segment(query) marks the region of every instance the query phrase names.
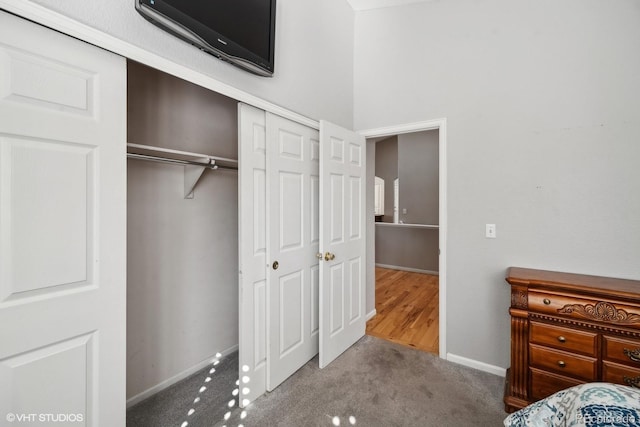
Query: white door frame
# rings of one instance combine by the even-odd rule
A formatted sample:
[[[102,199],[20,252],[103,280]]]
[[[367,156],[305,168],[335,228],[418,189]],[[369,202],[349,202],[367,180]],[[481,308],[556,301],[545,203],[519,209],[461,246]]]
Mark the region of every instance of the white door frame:
[[[446,118],[431,120],[357,131],[367,138],[375,138],[431,130],[439,130],[439,247],[440,251],[439,262],[439,356],[443,359],[447,359],[446,332],[446,311],[447,307],[446,302],[446,285],[447,273],[446,269],[447,241],[447,159],[447,139]],[[374,165],[368,165],[368,167],[374,167]]]

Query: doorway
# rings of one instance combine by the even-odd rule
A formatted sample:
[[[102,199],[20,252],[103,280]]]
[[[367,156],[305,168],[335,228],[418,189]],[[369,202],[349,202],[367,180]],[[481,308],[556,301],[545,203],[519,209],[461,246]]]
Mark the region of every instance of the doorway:
[[[421,223],[415,218],[419,208],[411,203],[420,199],[421,193],[409,184],[404,194],[413,194],[404,198],[407,204],[403,206],[403,175],[397,170],[389,174],[385,187],[391,194],[385,195],[386,203],[374,201],[375,188],[379,194],[381,185],[375,186],[377,171],[369,167],[367,179],[370,187],[368,209],[373,210],[377,208],[376,215],[368,217],[368,278],[367,289],[374,298],[368,297],[369,322],[367,330],[371,335],[380,336],[380,329],[394,332],[390,340],[409,345],[405,340],[408,336],[422,344],[412,346],[436,353],[442,358],[446,358],[446,235],[447,227],[446,198],[446,118],[404,125],[360,131],[367,139],[367,150],[377,152],[374,143],[387,140],[394,141],[426,131],[437,131],[437,150],[435,162],[437,169],[435,205],[436,218]],[[424,263],[413,268],[397,267],[413,255],[412,251],[402,256],[397,248],[382,249],[397,257],[394,262],[381,263],[374,242],[389,232],[403,235],[415,240],[420,234],[429,235],[422,242],[432,240],[431,261],[419,255],[416,262]],[[410,292],[418,292],[412,299],[404,299]],[[398,191],[393,191],[395,178],[399,180]],[[419,331],[414,328],[420,323],[427,328]],[[388,208],[381,212],[381,206],[386,204]],[[393,318],[383,318],[393,312]],[[395,305],[399,305],[394,311],[390,308]],[[397,197],[400,203],[393,203]]]

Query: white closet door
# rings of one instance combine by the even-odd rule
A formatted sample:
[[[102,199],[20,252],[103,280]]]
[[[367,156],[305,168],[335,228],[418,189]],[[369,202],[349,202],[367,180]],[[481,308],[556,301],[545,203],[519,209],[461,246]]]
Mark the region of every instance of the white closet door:
[[[3,423],[13,415],[18,424],[25,423],[24,415],[37,414],[28,425],[42,424],[40,414],[64,414],[73,426],[125,426],[126,188],[126,64],[123,58],[6,13],[0,13],[0,360],[0,412]]]
[[[240,404],[243,406],[263,394],[266,390],[267,337],[266,306],[267,281],[266,184],[266,123],[265,111],[243,104],[239,104],[239,236],[240,285],[239,290],[239,377],[242,382],[240,389],[241,395]]]
[[[320,270],[320,366],[322,369],[365,334],[365,254],[366,248],[365,211],[366,151],[365,137],[322,120],[320,126],[321,145],[320,176],[320,245],[324,255]]]
[[[318,353],[318,292],[319,270],[317,257],[319,238],[318,218],[319,206],[319,144],[318,131],[272,114],[267,113],[267,171],[268,181],[267,217],[269,228],[269,255],[268,320],[269,348],[268,352],[267,389],[272,390]]]

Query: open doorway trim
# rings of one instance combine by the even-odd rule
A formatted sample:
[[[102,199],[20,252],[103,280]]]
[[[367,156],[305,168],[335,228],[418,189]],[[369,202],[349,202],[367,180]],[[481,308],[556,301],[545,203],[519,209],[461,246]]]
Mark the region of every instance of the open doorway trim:
[[[439,354],[440,358],[447,359],[446,332],[446,300],[446,288],[447,274],[446,270],[447,240],[447,171],[446,167],[447,163],[447,135],[446,118],[439,119],[357,131],[367,138],[382,137],[431,130],[439,130],[439,249],[440,251],[439,260]]]

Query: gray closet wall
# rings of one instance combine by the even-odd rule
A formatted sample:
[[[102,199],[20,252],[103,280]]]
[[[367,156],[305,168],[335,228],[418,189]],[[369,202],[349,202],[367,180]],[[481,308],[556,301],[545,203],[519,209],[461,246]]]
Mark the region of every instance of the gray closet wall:
[[[127,312],[127,399],[131,398],[207,362],[218,352],[225,353],[236,349],[238,342],[238,226],[237,171],[206,171],[196,187],[193,199],[184,199],[183,167],[128,159]],[[128,62],[128,142],[195,152],[237,159],[237,101],[134,62]]]

